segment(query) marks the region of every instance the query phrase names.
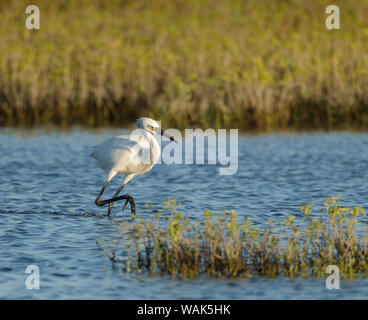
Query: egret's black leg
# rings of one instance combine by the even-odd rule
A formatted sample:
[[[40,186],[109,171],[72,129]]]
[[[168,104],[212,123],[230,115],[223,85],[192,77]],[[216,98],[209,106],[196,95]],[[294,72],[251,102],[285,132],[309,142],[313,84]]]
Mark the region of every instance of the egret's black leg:
[[[99,200],[98,203],[95,203],[99,206],[103,206],[117,201],[123,200],[127,200],[124,206],[124,209],[126,205],[129,201],[131,208],[131,212],[134,216],[136,214],[135,209],[135,203],[133,197],[132,197],[128,194],[126,194],[121,196],[109,199],[103,200]],[[108,214],[109,216],[109,213]]]
[[[118,189],[114,195],[113,198],[116,198],[119,194],[125,185],[124,182],[123,182]],[[107,215],[109,216],[111,212],[111,209],[114,203],[112,201],[110,204],[109,202],[108,209],[108,213]]]
[[[101,204],[101,200],[100,199],[105,190],[107,186],[110,181],[111,180],[106,180],[103,187],[102,188],[99,194],[98,195],[95,200],[95,204],[98,206],[103,206],[103,204]]]
[[[135,209],[135,203],[133,198],[129,195],[128,194],[117,197],[114,197],[110,199],[102,200],[101,201],[101,197],[107,186],[109,182],[110,181],[106,181],[100,192],[95,201],[95,204],[98,206],[102,206],[118,201],[122,200],[126,200],[126,205],[128,201],[129,202],[131,206],[131,212],[134,216],[136,212]],[[125,184],[121,184],[123,185],[119,187],[120,190],[119,193]],[[108,212],[108,216],[110,213],[111,212]]]

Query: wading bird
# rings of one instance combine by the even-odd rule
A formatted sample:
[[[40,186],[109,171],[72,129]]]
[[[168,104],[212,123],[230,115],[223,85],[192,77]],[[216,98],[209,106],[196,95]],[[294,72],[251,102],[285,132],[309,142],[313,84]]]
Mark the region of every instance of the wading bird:
[[[105,141],[98,145],[94,146],[91,156],[96,159],[101,167],[108,175],[106,180],[102,188],[95,201],[96,206],[103,206],[108,204],[108,217],[114,202],[121,200],[126,200],[123,211],[129,201],[132,214],[135,214],[135,203],[133,198],[128,194],[118,196],[123,188],[134,176],[146,173],[151,170],[158,160],[161,152],[159,144],[154,136],[158,134],[164,136],[172,141],[176,142],[172,136],[168,135],[165,131],[161,129],[159,125],[156,121],[149,118],[139,118],[134,126],[139,129],[140,135],[125,135],[113,137]],[[124,174],[125,178],[119,188],[111,199],[101,200],[102,195],[109,183],[116,174]],[[145,162],[144,155],[147,155]]]

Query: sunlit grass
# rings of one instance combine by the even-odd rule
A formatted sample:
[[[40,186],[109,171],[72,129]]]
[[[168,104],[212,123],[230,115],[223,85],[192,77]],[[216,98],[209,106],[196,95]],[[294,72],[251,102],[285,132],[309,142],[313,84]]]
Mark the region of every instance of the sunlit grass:
[[[30,2],[2,0],[0,4],[0,125],[21,125],[39,123],[52,123],[68,125],[77,123],[92,126],[130,123],[141,115],[162,119],[168,125],[181,128],[193,125],[262,130],[286,128],[366,128],[368,124],[368,50],[366,15],[368,2],[352,0],[335,1],[341,12],[341,30],[326,30],[325,25],[325,9],[330,1],[212,0],[84,0],[78,1],[66,0],[40,1],[41,30],[31,32],[25,28],[25,8]]]
[[[338,197],[332,197],[325,200],[325,208],[320,218],[312,218],[312,204],[301,206],[302,218],[298,219],[294,216],[290,216],[277,225],[272,221],[268,221],[268,227],[255,227],[249,217],[239,221],[235,212],[223,212],[217,215],[209,211],[204,211],[204,216],[199,219],[192,219],[180,211],[180,204],[171,199],[164,203],[163,209],[153,212],[149,221],[138,217],[133,222],[121,221],[129,231],[112,247],[99,246],[107,251],[114,266],[130,273],[147,273],[157,276],[170,276],[176,278],[195,278],[202,276],[233,278],[260,276],[274,277],[282,275],[288,277],[317,277],[326,276],[327,265],[338,265],[342,277],[353,277],[366,274],[368,267],[368,234],[367,224],[357,220],[361,216],[366,216],[362,207],[348,208],[341,205]],[[152,205],[147,207],[153,210]]]

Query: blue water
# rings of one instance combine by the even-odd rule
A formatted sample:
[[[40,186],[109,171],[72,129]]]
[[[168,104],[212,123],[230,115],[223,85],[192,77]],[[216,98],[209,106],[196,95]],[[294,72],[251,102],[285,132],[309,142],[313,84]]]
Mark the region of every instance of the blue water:
[[[129,211],[121,212],[122,203],[115,205],[112,212],[113,219],[106,218],[106,208],[95,207],[94,200],[105,180],[105,175],[95,160],[90,157],[85,146],[94,145],[113,135],[122,134],[124,130],[82,130],[77,128],[69,131],[27,130],[0,129],[0,298],[39,299],[191,299],[332,299],[337,298],[368,299],[368,280],[342,281],[340,290],[326,290],[324,279],[308,279],[262,278],[234,280],[218,280],[205,278],[188,281],[177,281],[164,278],[153,278],[147,275],[126,274],[113,268],[105,251],[97,249],[96,240],[111,244],[121,236],[124,222],[118,222],[129,218]],[[299,208],[302,203],[314,202],[317,207],[322,205],[324,198],[341,193],[342,202],[347,205],[359,205],[368,209],[368,134],[346,133],[318,133],[310,134],[247,135],[239,138],[239,167],[236,175],[220,176],[216,165],[156,165],[149,174],[134,178],[126,187],[126,191],[135,198],[138,212],[145,218],[149,218],[145,202],[158,206],[168,197],[175,198],[183,204],[183,210],[198,217],[204,208],[219,212],[224,209],[235,209],[240,217],[249,215],[255,223],[261,226],[269,219],[279,221],[289,214],[300,215]],[[28,290],[24,284],[27,276],[25,272],[27,265],[38,265],[41,281],[39,290]],[[121,182],[121,176],[116,176],[106,191],[106,196],[112,195]]]

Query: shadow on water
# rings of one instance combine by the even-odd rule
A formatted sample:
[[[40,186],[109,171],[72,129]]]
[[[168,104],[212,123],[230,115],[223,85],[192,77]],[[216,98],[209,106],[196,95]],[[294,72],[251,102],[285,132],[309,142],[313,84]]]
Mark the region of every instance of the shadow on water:
[[[107,217],[107,214],[97,213],[90,212],[78,213],[73,213],[53,212],[41,212],[43,213],[35,212],[28,212],[30,211],[19,212],[12,210],[7,210],[9,211],[0,212],[0,214],[17,214],[30,215],[28,214],[40,215],[38,214],[44,215],[49,214],[47,215],[64,216],[68,216],[87,217],[100,217],[102,218]]]

